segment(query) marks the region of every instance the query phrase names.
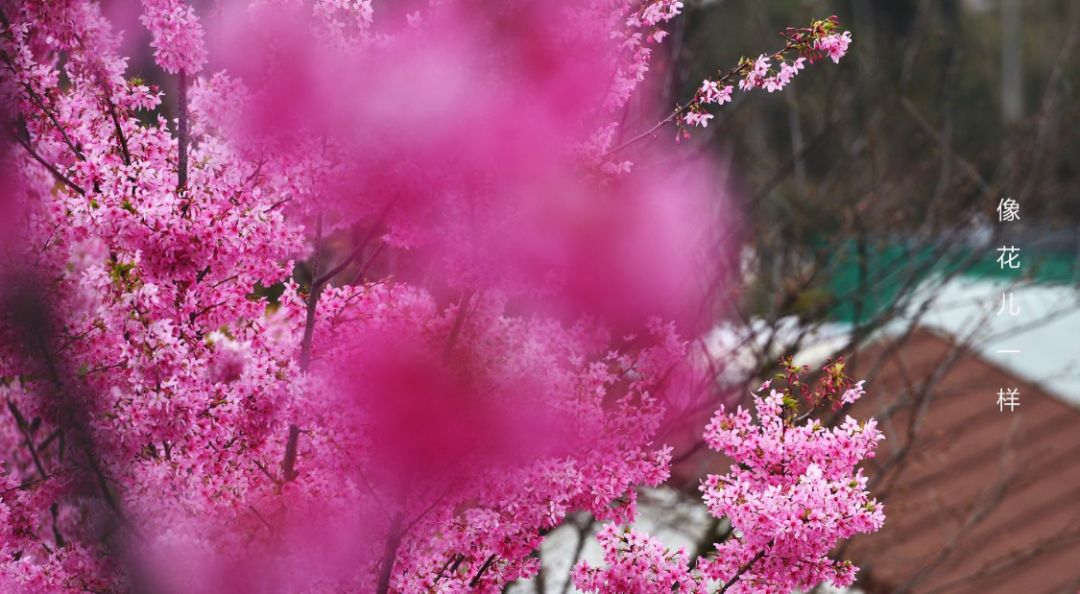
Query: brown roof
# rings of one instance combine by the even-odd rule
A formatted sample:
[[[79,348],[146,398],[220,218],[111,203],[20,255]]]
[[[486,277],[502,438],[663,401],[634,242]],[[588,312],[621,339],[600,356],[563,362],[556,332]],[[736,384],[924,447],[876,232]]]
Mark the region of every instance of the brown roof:
[[[1080,411],[970,352],[962,352],[927,391],[922,388],[954,347],[949,340],[928,332],[918,332],[886,360],[853,415],[878,417],[887,436],[868,471],[877,476],[874,489],[886,504],[887,523],[879,533],[857,537],[845,552],[863,568],[863,587],[871,592],[909,592],[919,594],[999,593],[1076,594],[1080,585]],[[1020,405],[1014,412],[1000,411],[996,403],[999,389],[1019,388]],[[858,362],[867,368],[884,347],[879,345],[860,354]]]

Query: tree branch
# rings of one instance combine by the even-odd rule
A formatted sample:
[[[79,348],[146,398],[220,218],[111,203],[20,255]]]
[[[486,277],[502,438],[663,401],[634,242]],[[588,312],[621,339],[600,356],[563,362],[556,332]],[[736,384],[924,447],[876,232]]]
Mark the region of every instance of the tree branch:
[[[187,75],[184,70],[180,70],[178,80],[178,179],[177,190],[182,191],[187,188],[188,174],[189,120],[187,90]]]
[[[288,439],[285,453],[282,465],[283,478],[285,482],[289,482],[295,479],[297,476],[295,469],[299,432],[299,427],[292,423],[289,427]]]
[[[478,571],[469,582],[469,587],[475,588],[483,575],[491,566],[496,558],[496,555],[492,554],[483,563]]]
[[[396,555],[401,539],[402,516],[403,512],[397,511],[391,520],[390,530],[385,544],[384,553],[381,562],[376,594],[387,594],[389,590],[389,585],[393,567],[396,559]]]
[[[301,370],[306,371],[310,364],[312,344],[317,304],[321,294],[322,284],[318,282],[322,247],[322,219],[320,215],[316,223],[315,251],[313,256],[311,275],[313,279],[307,301],[305,324],[299,359]]]
[[[467,289],[463,294],[459,302],[454,321],[444,351],[444,356],[449,356],[453,349],[461,331],[468,313],[470,303],[472,298],[475,293],[474,289]]]
[[[29,153],[32,158],[47,169],[53,176],[58,181],[67,186],[79,194],[85,196],[86,193],[84,189],[72,181],[38,154],[26,139],[11,131],[11,136]]]
[[[755,563],[763,557],[765,553],[765,549],[761,549],[752,559],[742,566],[740,568],[737,573],[718,590],[716,594],[723,594],[737,582],[753,565]]]

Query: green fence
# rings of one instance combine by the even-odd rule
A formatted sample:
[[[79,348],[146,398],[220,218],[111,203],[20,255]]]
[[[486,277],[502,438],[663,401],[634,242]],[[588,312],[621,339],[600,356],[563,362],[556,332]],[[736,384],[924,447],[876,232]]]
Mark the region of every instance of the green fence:
[[[931,275],[946,274],[958,271],[966,277],[1007,280],[1023,279],[1038,284],[1080,284],[1080,262],[1076,253],[1019,251],[1020,269],[1004,268],[997,261],[1000,254],[994,247],[983,248],[984,256],[967,249],[943,251],[932,246],[916,246],[898,242],[881,246],[868,246],[861,249],[852,240],[832,255],[826,277],[831,306],[828,315],[831,320],[852,323],[866,322],[891,305],[901,291],[910,290]]]

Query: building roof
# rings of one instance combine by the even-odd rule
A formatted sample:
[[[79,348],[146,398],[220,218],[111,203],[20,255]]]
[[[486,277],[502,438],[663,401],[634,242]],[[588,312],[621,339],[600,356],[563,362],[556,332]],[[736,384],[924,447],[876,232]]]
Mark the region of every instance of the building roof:
[[[1076,594],[1080,585],[1080,411],[1027,380],[969,350],[957,349],[950,338],[920,329],[884,363],[853,415],[878,417],[887,437],[867,469],[874,478],[873,489],[886,504],[887,523],[879,533],[855,538],[845,553],[863,568],[866,591],[929,594],[993,593]],[[1012,412],[997,405],[999,390],[1019,389],[1020,405]],[[870,347],[854,361],[866,366],[884,346]],[[952,366],[940,371],[939,364],[955,356]]]

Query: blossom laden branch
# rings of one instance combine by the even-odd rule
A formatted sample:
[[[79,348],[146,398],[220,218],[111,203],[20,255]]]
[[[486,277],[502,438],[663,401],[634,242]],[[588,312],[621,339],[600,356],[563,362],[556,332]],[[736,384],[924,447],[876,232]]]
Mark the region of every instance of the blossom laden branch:
[[[863,385],[849,380],[840,361],[826,365],[823,378],[811,387],[804,379],[804,370],[785,363],[786,372],[761,386],[761,393],[754,395],[756,421],[745,408],[728,411],[722,406],[704,432],[705,443],[733,460],[729,473],[708,476],[700,486],[707,509],[716,518],[728,518],[734,535],[715,544],[715,550],[693,564],[684,550],[669,552],[654,538],[608,524],[598,537],[608,567],[596,568],[580,563],[575,570],[575,581],[583,591],[607,592],[612,583],[633,592],[670,591],[691,594],[710,592],[719,583],[718,594],[743,581],[767,591],[811,590],[826,580],[837,586],[851,585],[857,569],[852,563],[827,557],[837,543],[857,533],[875,532],[884,522],[883,506],[869,496],[866,477],[856,467],[863,459],[872,458],[877,444],[883,437],[873,420],[860,424],[849,416],[841,426],[827,429],[818,421],[797,414],[803,399],[811,411],[853,403],[863,396]],[[645,583],[655,585],[656,589],[641,589]]]
[[[734,80],[738,76],[738,86],[744,93],[761,87],[770,93],[783,90],[806,65],[827,57],[837,64],[844,55],[851,41],[851,32],[836,33],[840,23],[835,15],[827,19],[815,21],[805,28],[790,28],[783,32],[786,42],[783,48],[771,54],[762,54],[755,59],[741,58],[736,66],[712,79],[705,79],[690,100],[676,106],[670,114],[648,129],[606,151],[605,155],[612,155],[646,138],[651,137],[667,124],[675,122],[679,138],[689,138],[687,127],[706,127],[714,115],[709,113],[708,106],[721,106],[733,100]],[[797,56],[789,60],[791,52]],[[778,62],[778,68],[774,68],[773,62]]]
[[[827,19],[815,21],[805,28],[789,28],[782,33],[786,40],[785,47],[770,55],[762,54],[755,59],[741,58],[737,66],[716,80],[705,80],[692,99],[686,105],[679,125],[681,136],[687,137],[688,133],[682,125],[707,127],[709,121],[713,116],[705,110],[707,105],[721,105],[731,101],[733,86],[723,84],[736,75],[740,76],[739,89],[745,92],[761,88],[770,93],[783,90],[807,64],[829,57],[837,64],[846,52],[851,39],[851,32],[835,33],[840,23],[835,15]],[[789,60],[788,53],[793,53],[797,56]],[[773,65],[774,61],[778,64],[775,69]]]
[[[16,132],[12,131],[9,135],[18,144],[25,149],[32,159],[44,167],[57,181],[70,189],[80,195],[86,195],[85,190],[61,172],[52,164],[47,161],[37,152],[26,138]]]

